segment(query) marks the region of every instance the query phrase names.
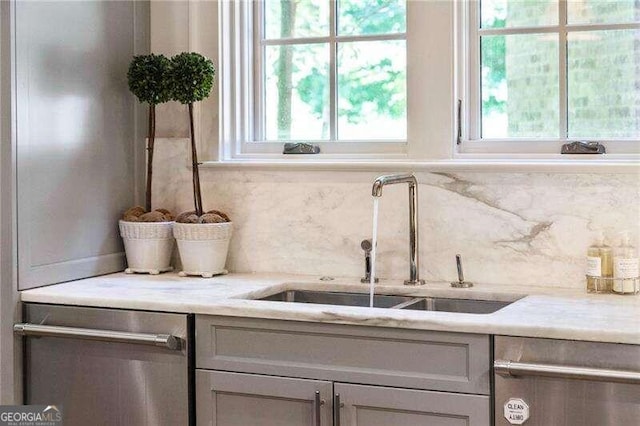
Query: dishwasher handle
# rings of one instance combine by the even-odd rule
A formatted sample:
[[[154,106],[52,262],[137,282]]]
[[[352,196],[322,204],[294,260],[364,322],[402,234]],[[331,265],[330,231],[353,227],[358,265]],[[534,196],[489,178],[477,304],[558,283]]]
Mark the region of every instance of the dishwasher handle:
[[[535,363],[525,363],[506,360],[494,360],[494,372],[499,375],[504,377],[537,376],[578,380],[582,380],[604,382],[611,382],[640,385],[640,372],[627,370],[621,370],[594,368],[575,366]]]
[[[45,325],[25,323],[14,324],[14,333],[24,336],[55,337],[110,342],[127,343],[163,347],[172,350],[180,350],[182,346],[182,339],[170,334],[158,334],[138,333],[108,330],[79,328],[62,326]]]

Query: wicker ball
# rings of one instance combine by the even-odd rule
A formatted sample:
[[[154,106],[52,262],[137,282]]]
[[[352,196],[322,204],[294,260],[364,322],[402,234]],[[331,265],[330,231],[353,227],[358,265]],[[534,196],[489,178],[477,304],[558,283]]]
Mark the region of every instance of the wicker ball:
[[[163,214],[165,218],[165,221],[172,221],[174,220],[174,216],[173,215],[169,210],[163,208],[159,208],[154,210],[157,212],[159,212]]]
[[[128,221],[135,222],[139,221],[139,217],[145,213],[145,209],[140,206],[136,206],[129,209],[124,212],[122,217],[124,221]]]
[[[222,223],[227,222],[227,220],[221,216],[217,214],[213,213],[207,213],[202,215],[199,219],[199,223]]]
[[[163,213],[156,211],[145,213],[138,218],[142,222],[162,222],[166,221],[165,215]]]
[[[176,222],[183,223],[198,223],[198,217],[193,210],[179,214],[176,218]]]
[[[229,216],[222,212],[217,210],[211,210],[205,213],[210,214],[214,214],[219,216],[224,219],[223,222],[229,222],[231,221],[229,217]]]

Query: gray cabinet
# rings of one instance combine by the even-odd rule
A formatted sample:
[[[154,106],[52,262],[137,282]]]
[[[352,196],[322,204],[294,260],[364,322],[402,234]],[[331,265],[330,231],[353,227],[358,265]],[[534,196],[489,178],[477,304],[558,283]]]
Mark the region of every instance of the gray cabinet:
[[[134,204],[142,182],[136,176],[144,159],[145,110],[128,91],[126,73],[133,54],[145,53],[149,48],[149,2],[111,1],[74,2],[70,1],[34,2],[17,1],[13,4],[15,21],[12,28],[15,47],[14,81],[15,117],[15,145],[17,160],[17,232],[19,289],[24,289],[123,270],[124,257],[117,221],[122,211]]]
[[[489,396],[481,395],[474,395],[368,386],[335,383],[334,388],[336,403],[340,400],[340,408],[336,410],[340,426],[486,426],[490,425]]]
[[[332,382],[325,381],[285,378],[251,374],[245,374],[198,370],[196,374],[197,416],[197,424],[203,426],[328,426],[332,424]]]
[[[222,426],[317,426],[422,426],[489,426],[491,413],[489,375],[490,369],[490,336],[481,335],[286,321],[212,316],[196,316],[197,420],[199,425]],[[316,403],[315,392],[320,400]]]
[[[197,414],[197,425],[203,426],[328,426],[335,425],[350,426],[488,426],[490,421],[489,395],[473,395],[338,383],[323,381],[260,375],[202,370],[197,370],[196,376]]]

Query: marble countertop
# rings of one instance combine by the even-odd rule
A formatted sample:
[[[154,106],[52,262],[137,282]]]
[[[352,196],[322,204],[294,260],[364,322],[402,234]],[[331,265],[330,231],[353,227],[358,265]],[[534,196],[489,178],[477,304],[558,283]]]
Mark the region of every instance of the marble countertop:
[[[376,294],[397,294],[419,296],[451,297],[515,302],[492,314],[469,314],[279,302],[251,300],[287,289],[308,289],[334,291],[368,292],[368,285],[360,283],[358,279],[338,278],[331,281],[323,281],[316,276],[269,274],[232,274],[206,279],[194,277],[182,278],[172,273],[155,276],[117,273],[108,275],[64,283],[21,292],[21,301],[28,302],[233,316],[399,328],[462,332],[622,343],[640,345],[640,296],[588,295],[583,291],[543,287],[494,286],[486,284],[477,284],[471,289],[453,289],[446,283],[438,283],[417,287],[402,286],[400,281],[382,281],[376,285]]]

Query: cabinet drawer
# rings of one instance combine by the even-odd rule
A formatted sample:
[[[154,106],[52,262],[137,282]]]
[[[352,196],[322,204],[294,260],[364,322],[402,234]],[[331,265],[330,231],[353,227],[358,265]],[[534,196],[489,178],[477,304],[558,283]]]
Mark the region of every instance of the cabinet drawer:
[[[453,333],[406,330],[373,327],[307,323],[287,321],[205,316],[196,316],[196,368],[243,372],[408,388],[483,394],[489,394],[490,349],[489,336]]]

